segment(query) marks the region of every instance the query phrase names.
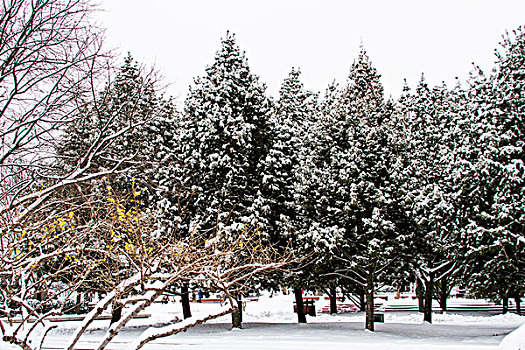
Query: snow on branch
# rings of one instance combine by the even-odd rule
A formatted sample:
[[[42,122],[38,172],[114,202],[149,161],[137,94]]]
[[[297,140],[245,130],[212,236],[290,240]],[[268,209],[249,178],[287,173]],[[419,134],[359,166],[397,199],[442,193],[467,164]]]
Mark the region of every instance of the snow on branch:
[[[104,298],[99,301],[93,309],[86,316],[82,322],[77,328],[71,337],[66,348],[68,350],[72,350],[82,335],[87,329],[92,322],[112,303],[114,298],[125,290],[138,284],[142,281],[140,272],[136,274],[130,278],[129,278],[122,282],[112,291],[107,294]]]
[[[131,349],[138,350],[140,349],[149,342],[161,338],[166,337],[177,334],[181,332],[184,332],[191,328],[196,326],[207,322],[207,321],[215,319],[234,312],[235,308],[233,307],[226,310],[221,311],[221,312],[209,315],[203,318],[191,317],[184,320],[175,324],[160,328],[149,328],[142,333],[136,341],[132,344]]]

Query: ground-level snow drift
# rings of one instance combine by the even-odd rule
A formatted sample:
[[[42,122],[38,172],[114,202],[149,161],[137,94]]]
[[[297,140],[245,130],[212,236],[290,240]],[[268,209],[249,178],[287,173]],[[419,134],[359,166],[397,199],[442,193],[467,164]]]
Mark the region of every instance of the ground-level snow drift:
[[[378,324],[376,332],[363,331],[363,322],[336,322],[334,323],[311,323],[306,325],[270,323],[245,323],[242,330],[231,331],[229,323],[215,323],[207,324],[178,335],[150,343],[145,349],[157,349],[161,350],[176,349],[215,349],[219,350],[234,349],[298,349],[328,349],[332,350],[345,349],[366,350],[373,349],[462,349],[466,350],[483,349],[497,349],[504,335],[514,329],[498,322],[492,326],[475,323],[459,325],[455,324],[412,324],[392,323]],[[141,327],[125,329],[107,349],[129,349],[130,343],[145,329]],[[78,345],[78,349],[93,349],[104,333],[104,330],[94,330],[85,335]],[[63,330],[55,333],[47,340],[44,349],[55,349],[63,347],[70,333]],[[0,349],[16,349],[13,347],[0,345]]]
[[[296,315],[292,312],[293,296],[286,295],[274,297],[261,297],[258,302],[248,302],[245,308],[243,329],[231,331],[230,317],[226,316],[178,335],[158,340],[144,347],[151,350],[186,349],[215,349],[219,350],[234,349],[290,349],[305,350],[325,348],[331,350],[346,349],[390,349],[394,350],[409,349],[461,349],[465,350],[484,349],[496,350],[504,337],[525,322],[525,317],[513,314],[501,315],[493,315],[483,312],[434,314],[434,324],[422,323],[422,315],[415,312],[385,312],[385,323],[376,325],[376,332],[364,331],[364,313],[351,313],[334,316],[324,314],[308,318],[308,325],[296,325]],[[179,303],[155,304],[146,311],[152,317],[145,319],[136,319],[109,345],[108,350],[129,349],[130,344],[148,327],[168,324],[181,315],[181,307]],[[78,322],[57,322],[59,328],[51,333],[45,344],[43,349],[57,349],[62,347],[69,338]],[[106,330],[109,321],[95,321],[88,333],[83,336],[77,349],[94,349]],[[221,307],[217,304],[194,303],[191,308],[195,316],[200,316],[217,310]],[[0,349],[15,349],[17,348],[0,342]],[[326,301],[322,300],[316,302],[316,308],[321,308]],[[504,349],[518,350],[512,347]]]
[[[525,350],[525,323],[523,325],[505,337],[500,344],[499,350]]]

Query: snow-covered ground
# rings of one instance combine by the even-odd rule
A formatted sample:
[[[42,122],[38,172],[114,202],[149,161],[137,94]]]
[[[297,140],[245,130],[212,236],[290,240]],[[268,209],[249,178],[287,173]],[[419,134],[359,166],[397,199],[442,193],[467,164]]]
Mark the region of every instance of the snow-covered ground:
[[[300,349],[304,350],[326,348],[331,350],[346,349],[468,349],[497,349],[504,336],[525,323],[525,317],[513,314],[495,315],[483,312],[434,314],[434,324],[422,324],[422,315],[415,312],[385,312],[385,324],[376,323],[376,332],[364,331],[364,314],[360,312],[343,314],[335,316],[324,314],[313,317],[308,316],[308,324],[302,325],[296,324],[296,315],[292,312],[293,299],[291,295],[280,295],[275,297],[263,296],[256,302],[247,302],[245,311],[242,330],[231,331],[230,316],[220,318],[181,334],[156,341],[145,347],[145,349],[251,349]],[[111,344],[107,349],[129,349],[129,343],[148,327],[164,325],[181,316],[181,307],[179,303],[156,304],[145,311],[152,316],[144,319],[135,319]],[[78,322],[58,322],[58,329],[52,332],[44,345],[44,349],[57,349],[64,345]],[[96,321],[78,345],[79,349],[93,349],[107,328],[109,321]],[[209,303],[192,303],[192,311],[195,316],[204,315],[220,308],[219,304]],[[323,299],[316,302],[317,310],[327,305],[329,301]],[[17,348],[0,342],[0,349],[15,349]],[[399,301],[388,300],[393,304]],[[461,304],[460,300],[453,301]]]

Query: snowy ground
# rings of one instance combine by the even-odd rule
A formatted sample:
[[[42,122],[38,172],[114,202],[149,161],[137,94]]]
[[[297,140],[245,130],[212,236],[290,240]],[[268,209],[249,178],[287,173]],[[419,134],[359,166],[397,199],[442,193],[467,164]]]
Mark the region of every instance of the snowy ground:
[[[296,317],[292,310],[293,296],[278,296],[271,298],[267,296],[262,298],[257,302],[247,302],[242,330],[231,331],[230,316],[215,320],[205,325],[193,329],[188,332],[156,341],[145,347],[145,349],[219,349],[300,349],[304,350],[326,348],[331,350],[346,349],[438,349],[497,349],[504,336],[525,323],[525,317],[513,314],[501,315],[493,315],[483,312],[434,314],[434,324],[425,324],[421,322],[423,316],[414,312],[385,312],[385,324],[377,323],[375,333],[364,331],[364,313],[351,313],[334,316],[323,314],[316,317],[308,317],[308,325],[296,325]],[[144,319],[136,319],[111,344],[107,349],[128,349],[130,342],[149,326],[164,325],[180,316],[180,303],[156,304],[146,311],[151,317]],[[63,347],[78,322],[57,322],[59,328],[51,334],[44,345],[44,349],[57,349]],[[107,328],[109,321],[96,321],[77,347],[81,349],[93,349]],[[193,315],[203,315],[208,312],[220,309],[218,304],[193,303],[192,308]],[[17,348],[0,342],[0,349],[15,349]],[[328,301],[323,300],[316,302],[316,309],[326,305]]]

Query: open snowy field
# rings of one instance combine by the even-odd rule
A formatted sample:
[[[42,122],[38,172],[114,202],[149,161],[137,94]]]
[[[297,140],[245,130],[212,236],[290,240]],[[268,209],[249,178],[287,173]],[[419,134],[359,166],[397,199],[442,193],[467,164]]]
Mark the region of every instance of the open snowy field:
[[[258,302],[247,302],[244,317],[244,329],[231,331],[229,316],[218,319],[184,333],[156,341],[148,345],[145,349],[303,349],[378,349],[497,349],[504,336],[525,323],[525,317],[513,314],[497,315],[481,312],[434,314],[434,324],[422,324],[422,316],[414,312],[385,312],[385,324],[377,323],[375,332],[364,331],[364,314],[360,312],[343,314],[335,316],[324,314],[313,317],[308,316],[308,324],[302,325],[296,324],[296,317],[292,310],[293,297],[289,295],[272,297],[261,297]],[[133,340],[149,326],[162,326],[181,316],[179,303],[156,304],[146,311],[151,317],[133,320],[130,327],[124,330],[107,349],[128,349]],[[58,329],[52,332],[44,345],[43,349],[58,349],[62,347],[78,322],[58,322]],[[77,347],[79,349],[93,349],[107,328],[109,321],[96,321]],[[192,311],[196,317],[220,308],[220,304],[192,303]],[[321,300],[316,302],[316,309],[327,305],[329,301]],[[0,342],[0,349],[15,349],[17,348]]]

